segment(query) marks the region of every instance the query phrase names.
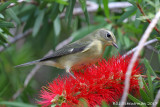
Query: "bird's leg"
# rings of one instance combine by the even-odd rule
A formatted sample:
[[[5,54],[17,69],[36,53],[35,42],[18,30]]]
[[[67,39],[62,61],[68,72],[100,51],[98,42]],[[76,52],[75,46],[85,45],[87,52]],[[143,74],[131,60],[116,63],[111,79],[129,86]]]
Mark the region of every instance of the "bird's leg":
[[[70,67],[66,67],[66,72],[70,74],[68,75],[70,75],[80,83],[80,85],[84,85],[88,87],[85,83],[81,83],[70,71]]]
[[[80,85],[84,85],[88,87],[85,83],[81,83],[70,71],[70,67],[66,67],[66,72],[70,74],[68,75],[70,75],[80,83]]]
[[[77,78],[70,72],[68,72],[70,76],[71,75],[75,80]]]
[[[70,75],[75,79],[77,78],[70,72],[70,67],[66,67],[66,72]]]

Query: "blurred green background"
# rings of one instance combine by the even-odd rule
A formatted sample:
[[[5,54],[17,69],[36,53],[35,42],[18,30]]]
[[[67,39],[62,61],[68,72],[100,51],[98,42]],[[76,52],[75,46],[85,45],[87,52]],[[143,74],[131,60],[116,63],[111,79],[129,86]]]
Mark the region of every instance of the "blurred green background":
[[[64,70],[46,66],[36,67],[35,69],[35,65],[31,66],[18,68],[14,68],[15,65],[21,64],[30,61],[38,59],[43,57],[51,50],[55,50],[69,43],[79,39],[91,32],[99,28],[106,28],[114,32],[117,40],[118,50],[113,47],[107,47],[104,55],[105,59],[114,55],[123,54],[132,49],[137,45],[145,30],[148,25],[147,19],[151,20],[157,12],[160,7],[160,0],[1,0],[0,9],[0,104],[8,106],[34,106],[39,94],[41,87],[51,81],[58,76],[67,75]],[[160,74],[160,45],[158,41],[152,44],[145,47],[141,53],[142,63],[145,58],[148,59],[147,63],[149,67],[152,70],[156,72],[157,76]],[[155,39],[155,38],[160,39],[160,32],[153,30],[148,40]],[[160,82],[156,81],[156,85],[154,88],[154,94],[155,96],[160,86]],[[159,30],[160,21],[158,21],[157,27]],[[28,75],[31,75],[31,79],[26,79]],[[146,15],[142,14],[141,9]],[[35,74],[31,74],[31,72],[35,72]]]

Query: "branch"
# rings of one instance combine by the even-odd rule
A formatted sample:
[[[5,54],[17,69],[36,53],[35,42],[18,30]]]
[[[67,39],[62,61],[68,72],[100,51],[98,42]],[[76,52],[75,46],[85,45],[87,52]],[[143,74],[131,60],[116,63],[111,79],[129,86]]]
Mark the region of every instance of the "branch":
[[[108,5],[109,9],[112,10],[120,9],[125,8],[133,5],[128,2],[110,2]],[[88,14],[89,13],[97,12],[99,5],[97,3],[89,1],[86,1],[87,7]],[[73,16],[81,15],[85,13],[83,11],[82,8],[74,8],[73,12]],[[60,14],[60,18],[64,18],[65,16],[65,12],[64,12]],[[103,7],[103,6],[104,5],[100,6]]]
[[[148,76],[146,75],[138,75],[144,78],[148,78]],[[155,79],[160,80],[160,77],[151,76],[151,77],[155,77]]]
[[[147,16],[146,15],[140,5],[141,4],[136,3],[136,4],[138,8],[142,14],[143,16]],[[160,32],[156,26],[154,28],[160,35]],[[152,22],[148,19],[146,19],[148,23],[150,23]]]
[[[160,88],[157,94],[153,103],[152,102],[152,107],[157,107],[157,105],[160,99]]]
[[[126,102],[127,98],[130,85],[130,79],[133,67],[142,49],[143,48],[146,41],[150,35],[150,34],[155,26],[157,24],[160,17],[160,9],[155,16],[155,17],[151,22],[144,33],[139,43],[137,48],[132,57],[129,65],[127,69],[127,71],[125,77],[125,84],[123,92],[122,98],[120,102],[120,107],[123,107]]]
[[[151,50],[156,53],[159,54],[160,54],[160,52],[153,47],[154,46],[149,45],[145,46],[147,47],[147,49]]]
[[[18,0],[17,3],[22,4],[20,3],[25,3],[29,4],[38,5],[38,3],[34,1],[33,0],[29,2],[25,0]],[[16,6],[16,3],[12,3],[6,8],[10,8]]]
[[[131,6],[132,6],[132,4],[128,2],[110,2],[108,5],[108,6],[110,10],[114,10],[124,8]],[[87,7],[88,14],[89,13],[96,12],[99,6],[97,3],[89,1],[86,1]],[[84,13],[81,7],[79,8],[74,8],[73,13],[74,16],[80,15]],[[25,3],[29,4],[38,5],[38,3],[34,1],[33,0],[28,2],[29,1],[23,0],[18,0],[17,3],[22,4],[20,3]],[[16,6],[16,3],[12,3],[6,8],[10,8]],[[64,12],[60,14],[60,18],[64,18],[65,16],[65,12]],[[103,7],[103,6],[104,5],[100,6]]]
[[[126,53],[122,56],[124,58],[129,55],[136,51],[138,47],[137,45],[136,47]],[[158,42],[158,40],[157,39],[154,39],[150,40],[145,43],[144,42],[144,46],[147,46],[153,43]]]
[[[114,10],[122,8],[126,8],[127,7],[132,6],[132,4],[128,2],[110,2],[108,5],[108,6],[110,10]],[[90,12],[96,12],[99,6],[97,3],[89,1],[86,1],[87,7],[87,11]],[[29,4],[38,5],[38,3],[33,0],[29,1],[25,0],[18,0],[17,3],[22,4],[20,3],[25,3]],[[74,16],[83,14],[84,13],[82,9],[83,8],[74,8],[73,13]],[[6,8],[10,8],[16,6],[16,3],[12,3]],[[63,12],[60,16],[60,18],[64,18],[65,16],[65,12]],[[103,6],[104,5],[100,6],[103,7]],[[2,4],[1,2],[0,4]]]
[[[8,44],[7,42],[4,47],[2,45],[0,48],[0,52],[4,51],[5,49],[6,48],[10,46],[12,44],[25,37],[32,33],[32,29],[30,29],[28,30],[22,34],[20,34],[16,36],[14,37],[16,38],[11,39]]]

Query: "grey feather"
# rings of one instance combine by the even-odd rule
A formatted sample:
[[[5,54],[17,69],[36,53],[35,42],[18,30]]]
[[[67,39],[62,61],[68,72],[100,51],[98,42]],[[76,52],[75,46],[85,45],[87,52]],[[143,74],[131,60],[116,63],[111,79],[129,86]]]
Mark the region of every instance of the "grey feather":
[[[22,64],[15,66],[15,68],[25,66],[27,66],[39,63],[40,61],[41,60],[37,60],[33,61]]]
[[[88,42],[81,44],[83,43],[79,43],[75,42],[73,43],[72,43],[68,45],[67,45],[60,49],[56,51],[51,55],[38,60],[33,61],[22,64],[15,66],[16,67],[29,66],[30,65],[39,63],[45,61],[52,60],[56,60],[56,58],[58,58],[62,56],[71,54],[79,52],[84,50],[89,44]]]
[[[90,43],[82,43],[84,44],[80,43],[74,43],[72,44],[66,45],[66,46],[56,51],[51,55],[43,58],[41,60],[40,58],[40,63],[42,61],[53,60],[62,56],[63,56],[67,55],[72,54],[83,51],[89,44]]]

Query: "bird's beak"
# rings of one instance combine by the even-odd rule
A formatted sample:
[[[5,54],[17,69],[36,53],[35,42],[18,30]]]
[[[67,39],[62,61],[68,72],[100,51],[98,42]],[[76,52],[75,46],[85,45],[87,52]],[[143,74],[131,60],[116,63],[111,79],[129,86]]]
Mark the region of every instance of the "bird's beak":
[[[116,43],[112,42],[112,45],[118,49],[118,47]]]

